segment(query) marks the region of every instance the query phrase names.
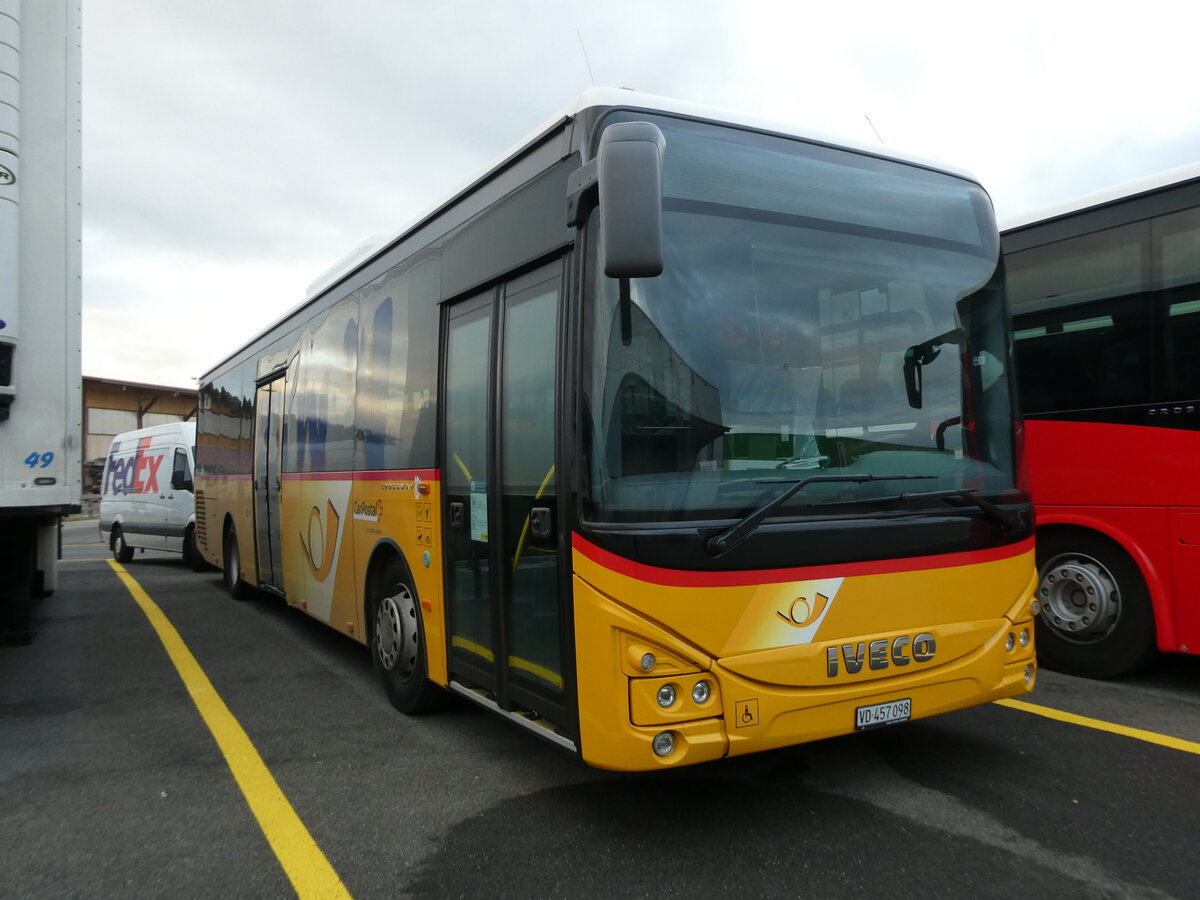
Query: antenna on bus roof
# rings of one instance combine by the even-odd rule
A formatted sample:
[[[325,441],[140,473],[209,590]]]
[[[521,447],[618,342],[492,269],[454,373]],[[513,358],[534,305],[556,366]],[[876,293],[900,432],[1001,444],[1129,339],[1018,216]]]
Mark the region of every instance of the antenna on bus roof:
[[[875,127],[868,116],[864,114],[864,117],[882,146],[886,144]]]
[[[593,88],[597,85],[591,68],[590,63],[583,40],[581,32],[577,28],[577,36],[580,44],[581,50],[585,60],[585,64],[589,73],[589,77]]]

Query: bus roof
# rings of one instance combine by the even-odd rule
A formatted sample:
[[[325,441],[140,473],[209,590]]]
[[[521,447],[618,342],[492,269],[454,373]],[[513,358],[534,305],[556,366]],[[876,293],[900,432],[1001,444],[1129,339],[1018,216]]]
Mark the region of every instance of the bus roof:
[[[1015,216],[1000,223],[1000,231],[1007,232],[1126,200],[1200,178],[1200,161],[1145,176]]]
[[[608,108],[644,110],[648,113],[665,113],[800,139],[938,171],[978,183],[978,179],[964,169],[925,157],[859,141],[690,102],[637,92],[626,88],[595,87],[587,90],[515,145],[479,175],[464,183],[444,200],[392,234],[374,236],[365,240],[311,282],[303,299],[296,305],[207,370],[198,380],[203,384],[225,365],[314,301],[321,295],[425,226],[496,176],[524,154],[564,127],[580,113],[591,108]]]
[[[305,300],[311,300],[389,246],[395,243],[502,168],[512,159],[565,121],[590,108],[628,108],[673,114],[799,138],[937,170],[976,181],[973,175],[962,169],[916,155],[832,135],[744,115],[739,113],[666,97],[642,93],[625,88],[595,87],[587,90],[512,147],[481,175],[466,182],[450,194],[449,199],[421,215],[395,233],[370,237],[332,265],[309,285]]]

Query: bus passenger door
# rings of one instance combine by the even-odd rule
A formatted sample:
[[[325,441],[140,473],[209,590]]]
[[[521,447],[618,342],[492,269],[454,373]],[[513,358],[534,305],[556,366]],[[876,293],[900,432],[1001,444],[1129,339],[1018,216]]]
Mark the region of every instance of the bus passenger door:
[[[255,512],[255,526],[258,561],[258,581],[264,586],[282,590],[283,586],[280,556],[280,534],[281,446],[283,411],[283,373],[279,373],[270,381],[259,385],[256,394],[256,406],[253,479]]]
[[[489,489],[490,434],[488,409],[494,297],[490,292],[456,304],[449,312],[445,345],[444,436],[443,478],[446,501],[444,552],[449,623],[451,670],[469,682],[494,691],[496,687],[495,654],[492,607],[492,562],[490,552]]]
[[[535,710],[560,725],[568,718],[563,663],[570,647],[560,575],[561,521],[557,508],[556,429],[558,378],[558,332],[562,263],[556,262],[451,307],[447,319],[445,353],[443,471],[446,505],[444,512],[451,678],[487,689],[502,709]]]

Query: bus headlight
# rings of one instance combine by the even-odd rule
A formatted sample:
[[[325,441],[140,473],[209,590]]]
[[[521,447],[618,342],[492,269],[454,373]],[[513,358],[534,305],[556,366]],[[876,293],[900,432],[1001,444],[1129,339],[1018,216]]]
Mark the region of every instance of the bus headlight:
[[[656,658],[653,653],[647,652],[641,658],[640,664],[643,671],[649,672],[656,666]]]
[[[664,731],[655,736],[652,743],[652,747],[655,754],[660,757],[665,757],[669,755],[673,752],[675,745],[675,738],[673,732],[669,731]]]
[[[1024,648],[1028,647],[1030,643],[1030,632],[1028,628],[1026,628],[1021,631],[1019,639],[1020,646]]]
[[[711,686],[706,680],[700,680],[693,686],[691,694],[693,702],[701,705],[707,702],[711,696]]]
[[[1011,652],[1014,648],[1016,643],[1016,639],[1013,633],[1011,632],[1006,635],[1005,646],[1006,651]]]
[[[665,709],[670,707],[675,703],[677,695],[676,689],[673,684],[668,683],[661,686],[657,692],[657,701],[659,706]]]

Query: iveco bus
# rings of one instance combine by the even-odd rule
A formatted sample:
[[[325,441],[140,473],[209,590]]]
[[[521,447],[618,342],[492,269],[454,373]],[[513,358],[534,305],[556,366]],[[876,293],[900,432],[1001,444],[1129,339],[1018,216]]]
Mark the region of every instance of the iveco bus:
[[[197,466],[197,544],[234,590],[265,589],[367,646],[394,706],[415,713],[448,688],[605,768],[635,770],[677,766],[903,722],[1029,691],[1035,678],[1031,609],[1034,575],[1031,508],[1022,473],[998,232],[985,190],[960,170],[627,91],[591,90],[480,178],[374,252],[323,281],[300,306],[202,377]]]

